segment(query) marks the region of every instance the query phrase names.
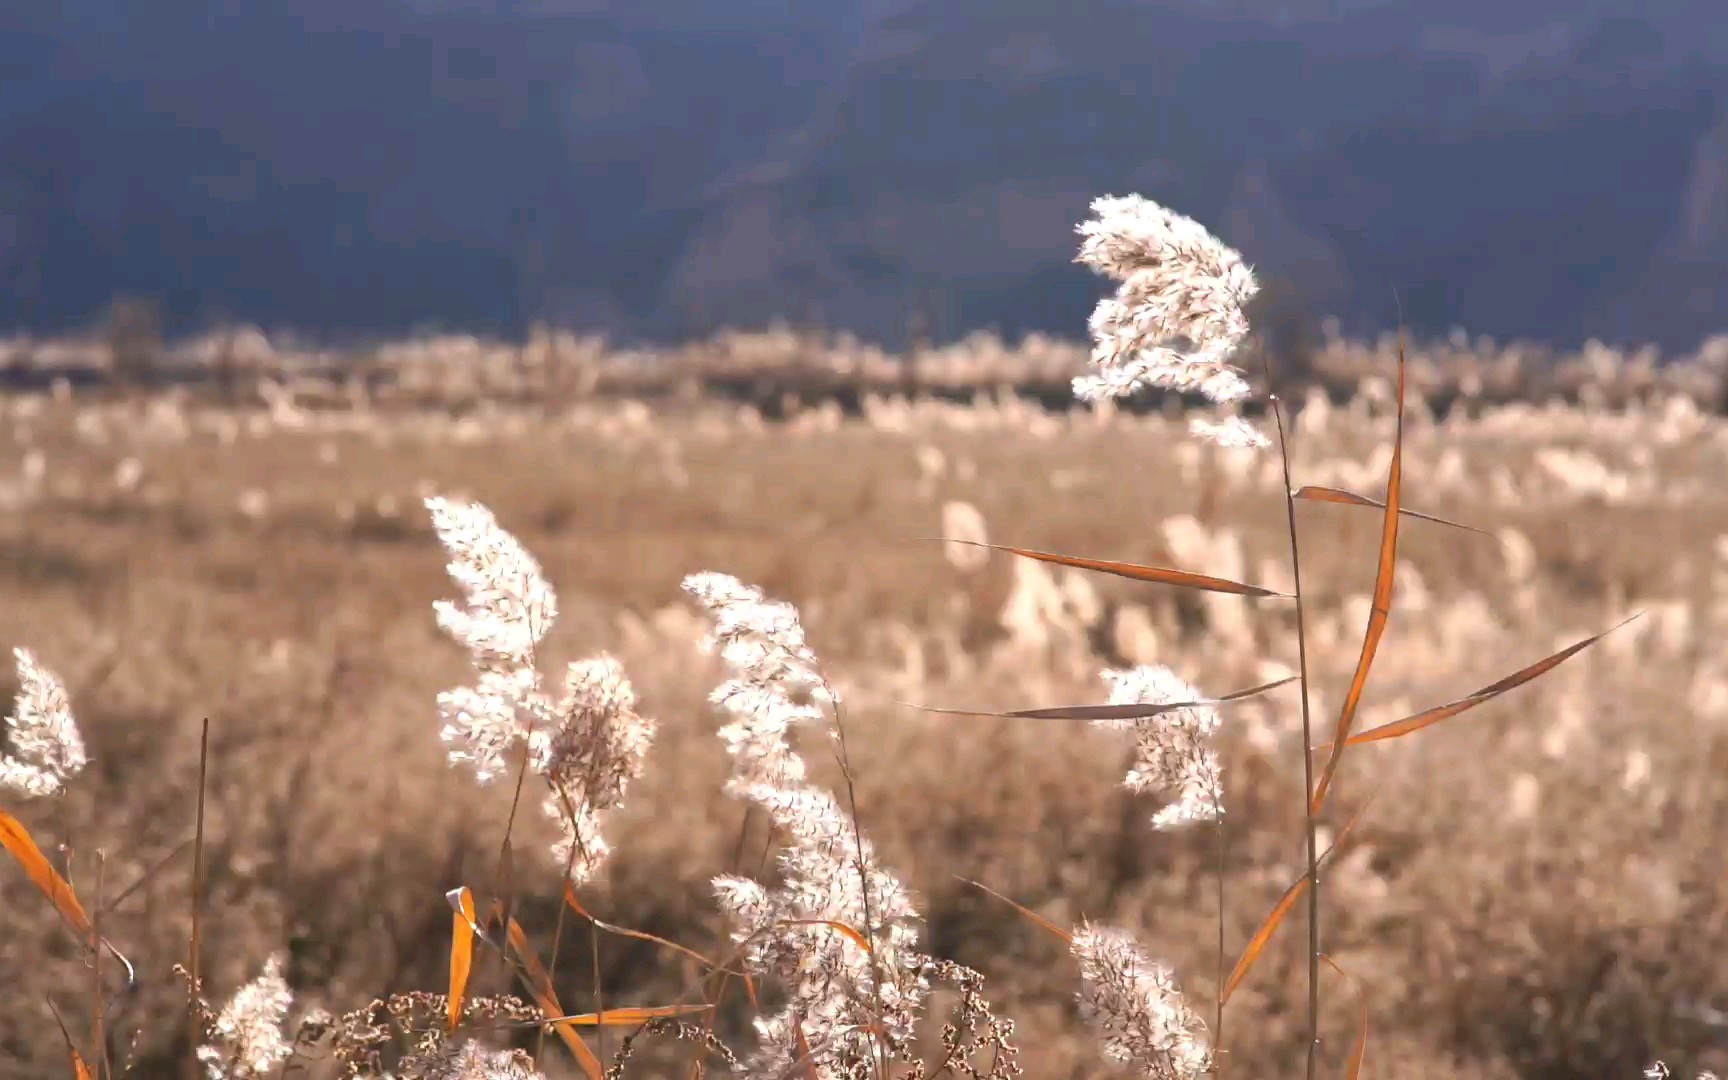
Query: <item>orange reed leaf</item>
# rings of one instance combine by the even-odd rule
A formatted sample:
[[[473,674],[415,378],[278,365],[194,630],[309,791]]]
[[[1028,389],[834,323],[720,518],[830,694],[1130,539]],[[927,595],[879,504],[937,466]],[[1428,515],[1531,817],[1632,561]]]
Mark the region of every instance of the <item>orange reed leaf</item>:
[[[1608,630],[1583,639],[1465,697],[1359,733],[1349,738],[1348,745],[1355,745],[1400,737],[1450,718],[1485,703],[1545,674],[1580,652],[1643,614],[1637,613]]]
[[[605,1068],[572,1023],[560,1019],[564,1015],[549,974],[529,944],[518,922],[512,918],[508,921],[506,931],[508,944],[518,960],[517,973],[532,994],[549,1024],[571,1052],[589,1080],[605,1080]]]
[[[677,942],[646,932],[611,924],[596,917],[581,904],[571,883],[566,881],[564,887],[564,897],[567,904],[572,910],[602,931],[619,936],[635,939],[658,945],[691,958],[711,969],[722,967],[707,956]]]
[[[1293,497],[1298,500],[1368,507],[1384,510],[1384,502],[1341,489],[1309,485],[1297,490]],[[1483,529],[1401,507],[1399,513],[1405,516],[1484,535],[1488,535]]]
[[[654,1019],[680,1016],[709,1011],[713,1007],[707,1004],[691,1004],[656,1007],[642,1007],[611,1009],[596,1013],[578,1014],[552,1018],[549,1022],[582,1026],[630,1026],[642,1024]]]
[[[1143,719],[1183,709],[1221,705],[1261,695],[1297,680],[1298,676],[1291,676],[1215,698],[1193,701],[1157,704],[1142,703],[1135,704],[1062,706],[999,712],[943,708],[919,705],[914,703],[900,703],[906,706],[935,714],[1010,719],[1041,719],[1086,721]]]
[[[1347,972],[1328,955],[1322,953],[1319,958],[1335,972],[1351,984],[1357,995],[1360,1008],[1360,1021],[1358,1035],[1347,1063],[1346,1080],[1359,1080],[1364,1063],[1369,1033],[1369,1011],[1367,999],[1358,980]]]
[[[0,845],[10,852],[33,882],[55,907],[65,922],[84,938],[93,943],[94,933],[92,924],[69,884],[52,866],[25,826],[9,813],[0,809]]]
[[[1385,509],[1373,598],[1360,656],[1340,713],[1328,758],[1312,793],[1310,812],[1318,815],[1337,771],[1377,650],[1389,619],[1394,588],[1399,518],[1402,490],[1402,463],[1406,362],[1401,338],[1398,359],[1397,412],[1394,447],[1387,480]]]
[[[825,926],[839,932],[851,940],[868,955],[873,955],[873,950],[865,935],[855,928],[840,921],[827,919],[798,919],[794,920],[781,920],[781,925],[804,926]]]
[[[1279,926],[1299,899],[1307,892],[1311,885],[1311,877],[1305,872],[1289,886],[1278,902],[1253,935],[1227,980],[1221,994],[1221,1004],[1227,1003],[1231,995],[1247,974]],[[1317,866],[1323,866],[1331,859],[1360,821],[1373,801],[1372,794],[1356,812],[1327,849],[1317,860]]]
[[[448,996],[448,1022],[450,1030],[454,1031],[460,1022],[466,988],[472,968],[473,942],[476,931],[476,910],[472,894],[466,886],[448,891],[446,898],[453,910]]]
[[[819,1080],[820,1075],[815,1063],[814,1052],[809,1043],[801,1021],[794,1020],[794,1029],[799,1056],[797,1061],[792,1064],[794,1068],[801,1067],[808,1074],[809,1080]]]
[[[1067,943],[1072,944],[1072,935],[1047,919],[988,886],[975,880],[957,876],[957,880],[967,883],[1015,908],[1023,917]]]
[[[1226,981],[1221,994],[1220,1004],[1226,1004],[1237,987],[1247,975],[1279,926],[1299,899],[1305,894],[1310,886],[1310,878],[1305,874],[1288,888],[1269,914],[1253,934],[1238,961]]]
[[[1012,554],[1048,563],[1113,575],[1133,580],[1191,588],[1199,590],[1255,597],[1286,597],[1290,595],[1262,587],[1180,570],[1154,567],[1131,563],[1065,555],[975,541],[944,538],[933,538],[945,543],[963,544]]]
[[[90,1067],[76,1047],[59,1011],[50,999],[47,1005],[62,1035],[69,1057],[73,1080],[94,1080],[94,1074]]]
[[[500,927],[506,926],[513,917],[516,909],[516,871],[513,847],[510,836],[506,834],[501,845],[498,865],[495,877],[492,906]]]

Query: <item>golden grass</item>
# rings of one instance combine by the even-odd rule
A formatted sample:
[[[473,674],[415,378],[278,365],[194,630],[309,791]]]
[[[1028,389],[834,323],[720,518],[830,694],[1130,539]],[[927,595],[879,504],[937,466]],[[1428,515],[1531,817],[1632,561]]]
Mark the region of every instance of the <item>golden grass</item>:
[[[1095,1075],[1096,1049],[1072,1010],[1073,972],[1061,945],[961,879],[981,881],[1058,927],[1091,917],[1138,930],[1202,993],[1217,951],[1207,835],[1151,833],[1146,808],[1118,790],[1119,752],[1060,718],[961,717],[899,707],[903,700],[1009,714],[1030,702],[1097,700],[1097,667],[1157,657],[1206,686],[1255,686],[1288,677],[1296,655],[1294,613],[1282,606],[1045,569],[1032,578],[1003,558],[961,575],[932,543],[945,500],[964,500],[1028,552],[1088,551],[1286,592],[1280,477],[1243,455],[1195,448],[1172,421],[1031,416],[1019,407],[880,409],[868,420],[764,426],[725,408],[649,416],[602,404],[553,415],[498,406],[477,422],[426,414],[276,417],[155,404],[10,403],[0,473],[12,509],[0,522],[0,646],[29,645],[66,675],[94,764],[64,800],[18,810],[36,836],[66,842],[70,879],[88,894],[101,857],[111,903],[96,918],[139,968],[140,989],[110,1010],[122,1060],[134,1029],[139,1075],[167,1075],[186,1054],[183,992],[167,972],[185,953],[201,720],[211,718],[201,933],[206,991],[224,998],[278,948],[298,995],[339,1013],[391,992],[452,985],[450,888],[492,878],[510,795],[477,789],[442,763],[431,700],[461,666],[433,628],[428,605],[448,588],[417,496],[438,489],[483,499],[540,558],[564,603],[550,651],[570,657],[605,648],[624,660],[663,732],[615,830],[616,860],[583,909],[634,934],[565,940],[547,1005],[574,1011],[676,1001],[702,967],[656,939],[719,955],[709,881],[738,847],[739,813],[719,795],[724,766],[703,697],[716,675],[693,651],[697,627],[676,593],[684,572],[721,567],[799,605],[831,676],[845,689],[858,810],[874,843],[922,896],[930,951],[984,971],[999,1011],[1015,1018],[1029,1076]],[[1432,700],[1483,706],[1471,717],[1386,746],[1353,745],[1329,806],[1359,806],[1368,776],[1381,794],[1326,873],[1326,956],[1360,984],[1371,1021],[1370,1076],[1634,1076],[1657,1055],[1686,1070],[1724,1066],[1720,964],[1728,938],[1720,858],[1728,721],[1728,556],[1715,542],[1728,528],[1728,429],[1651,410],[1616,418],[1576,412],[1408,422],[1402,466],[1424,509],[1496,535],[1412,526],[1397,545],[1397,584],[1369,574],[1377,514],[1303,500],[1303,584],[1318,712],[1340,708],[1368,614],[1387,599],[1395,613],[1360,703],[1354,744]],[[1301,741],[1288,695],[1237,702],[1226,717],[1227,939],[1241,950],[1285,886],[1303,875]],[[15,867],[1,877],[0,964],[13,988],[0,1030],[10,1076],[65,1076],[68,1050],[53,1017],[87,1001],[81,953]],[[1270,940],[1231,1000],[1229,1073],[1284,1076],[1305,1045],[1305,951],[1295,936]],[[1376,467],[1395,420],[1368,400],[1333,415],[1319,438],[1296,422],[1295,475],[1316,478]],[[1546,653],[1641,606],[1654,614],[1491,709],[1510,656]],[[519,856],[513,912],[540,967],[562,906],[555,870]],[[1349,1069],[1361,1018],[1352,996],[1328,991],[1322,1025],[1331,1075]],[[1570,486],[1540,456],[1559,443],[1623,483]],[[514,990],[507,969],[477,952],[465,989],[472,1002]],[[750,1006],[734,994],[713,1022],[736,1043]],[[1041,605],[1041,637],[1002,617],[1010,600]],[[672,1061],[648,1042],[635,1052],[640,1075],[666,1075]]]

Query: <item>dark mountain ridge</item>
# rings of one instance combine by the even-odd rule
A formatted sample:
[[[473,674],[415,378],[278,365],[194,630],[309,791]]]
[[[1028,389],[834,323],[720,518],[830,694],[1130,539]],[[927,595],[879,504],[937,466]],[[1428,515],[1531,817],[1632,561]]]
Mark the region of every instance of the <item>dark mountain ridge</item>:
[[[1401,302],[1412,325],[1574,343],[1588,336],[1687,347],[1728,320],[1728,25],[1700,2],[1345,0],[1074,0],[1060,8],[1014,0],[680,0],[649,4],[603,0],[74,3],[0,14],[0,325],[51,331],[88,323],[116,293],[157,295],[175,329],[230,317],[324,334],[395,333],[428,325],[515,334],[534,319],[657,339],[792,316],[895,342],[916,317],[942,337],[980,326],[1078,334],[1101,285],[1068,262],[1091,196],[1139,190],[1207,222],[1306,303],[1365,333],[1388,326]]]

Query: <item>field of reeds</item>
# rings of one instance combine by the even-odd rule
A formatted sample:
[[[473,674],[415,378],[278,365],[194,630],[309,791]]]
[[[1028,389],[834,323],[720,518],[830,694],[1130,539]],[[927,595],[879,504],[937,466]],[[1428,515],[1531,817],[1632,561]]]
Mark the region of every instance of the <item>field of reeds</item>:
[[[466,678],[464,656],[439,633],[430,605],[455,594],[422,498],[435,493],[480,500],[538,558],[562,608],[543,649],[550,663],[606,652],[622,662],[659,734],[607,835],[614,854],[580,899],[596,918],[713,955],[728,948],[708,879],[761,861],[768,832],[723,792],[728,768],[709,694],[725,673],[697,649],[707,620],[678,587],[685,574],[718,568],[798,606],[812,649],[842,697],[859,824],[916,898],[925,949],[977,970],[1031,1077],[1100,1075],[1105,1065],[1074,1004],[1078,972],[1065,944],[972,879],[1063,928],[1087,919],[1132,930],[1200,1003],[1219,980],[1214,831],[1154,832],[1147,800],[1120,787],[1133,742],[1076,722],[944,715],[911,706],[994,711],[1105,700],[1100,670],[1160,662],[1212,694],[1287,677],[1298,662],[1291,604],[1128,581],[920,539],[944,535],[1189,569],[1289,590],[1277,456],[1204,445],[1166,417],[1049,412],[1013,398],[973,407],[869,398],[858,418],[820,407],[771,425],[751,409],[711,403],[666,410],[605,401],[548,412],[499,404],[467,415],[219,408],[160,396],[102,402],[24,394],[6,400],[0,454],[0,646],[27,646],[65,681],[92,763],[61,797],[12,805],[139,973],[131,992],[108,961],[110,1053],[154,1077],[190,1052],[183,985],[171,970],[188,959],[201,724],[210,721],[199,933],[207,997],[219,1005],[278,954],[295,1007],[344,1014],[389,993],[447,988],[455,887],[492,897],[513,783],[480,786],[445,763],[436,695]],[[1326,1075],[1341,1075],[1366,1003],[1370,1076],[1631,1076],[1659,1055],[1681,1070],[1728,1066],[1722,777],[1728,765],[1728,545],[1728,426],[1680,399],[1613,412],[1515,405],[1437,420],[1413,397],[1404,435],[1404,505],[1484,532],[1405,518],[1393,614],[1363,703],[1362,729],[1459,697],[1635,612],[1645,615],[1527,687],[1406,738],[1350,750],[1323,829],[1333,834],[1367,805],[1326,875],[1325,951],[1350,978],[1327,975],[1323,1026]],[[1230,963],[1304,865],[1299,710],[1288,687],[1222,710],[1227,833],[1223,924]],[[64,1022],[87,1057],[91,973],[80,945],[15,865],[0,880],[7,1076],[66,1076]],[[1382,515],[1374,508],[1299,503],[1315,717],[1334,717],[1361,649]],[[560,1001],[573,1013],[700,1000],[701,964],[654,942],[595,930],[568,910],[555,970]],[[1231,1001],[1223,1031],[1227,1075],[1289,1075],[1304,1046],[1304,931],[1299,913],[1281,928]],[[1292,423],[1296,482],[1381,491],[1393,434],[1390,384],[1372,380],[1342,409],[1313,394]],[[560,903],[554,832],[531,805],[514,826],[514,915],[548,964]],[[684,1075],[689,1044],[646,1038],[633,1065],[644,1075]],[[713,1024],[731,1045],[748,1044],[749,1001],[733,986]],[[473,994],[522,993],[498,956],[478,948]],[[812,776],[838,781],[827,739],[805,737]],[[625,1028],[584,1029],[595,1048],[615,1053]],[[578,1075],[555,1039],[544,1072]],[[932,1029],[955,1002],[931,1001]]]
[[[1085,343],[1034,334],[1012,343],[986,331],[944,344],[889,351],[851,336],[790,328],[726,332],[676,346],[615,347],[604,338],[537,326],[519,342],[450,334],[368,343],[320,344],[239,325],[166,342],[153,321],[117,304],[115,314],[82,336],[0,338],[0,386],[41,390],[176,386],[188,396],[233,405],[252,405],[472,411],[495,403],[561,409],[584,402],[619,399],[669,404],[711,399],[739,402],[773,419],[823,404],[855,416],[867,397],[906,396],[966,403],[1007,393],[1057,410],[1075,405],[1071,382],[1089,368]],[[1728,333],[1707,339],[1689,354],[1665,356],[1653,349],[1621,349],[1594,341],[1570,351],[1455,332],[1446,338],[1412,343],[1407,353],[1410,384],[1440,415],[1507,404],[1557,402],[1609,410],[1683,395],[1708,414],[1728,412]],[[1314,385],[1341,403],[1366,377],[1391,377],[1396,351],[1393,338],[1366,343],[1340,337],[1332,322],[1271,305],[1255,322],[1265,330],[1245,351],[1242,366],[1257,381],[1262,351],[1277,365],[1286,394]]]
[[[1369,347],[1249,343],[1252,271],[1196,223],[1133,196],[1095,201],[1079,258],[1118,283],[1092,317],[1093,349],[974,341],[893,364],[862,348],[791,335],[724,338],[680,357],[628,356],[546,335],[525,346],[423,344],[364,363],[292,362],[257,334],[168,356],[138,311],[117,320],[90,376],[26,342],[0,416],[0,606],[18,677],[3,753],[0,1053],[8,1076],[400,1077],[405,1080],[739,1076],[859,1080],[1100,1076],[1656,1077],[1728,1067],[1728,883],[1719,852],[1728,761],[1728,445],[1722,340],[1669,367],[1602,349],[1538,362],[1490,343]]]

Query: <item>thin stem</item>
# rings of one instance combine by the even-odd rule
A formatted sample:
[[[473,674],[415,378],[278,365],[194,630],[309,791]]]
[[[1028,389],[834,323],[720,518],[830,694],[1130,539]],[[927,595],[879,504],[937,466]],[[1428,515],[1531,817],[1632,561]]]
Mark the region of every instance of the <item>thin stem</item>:
[[[1306,1080],[1314,1080],[1318,1063],[1319,1032],[1320,938],[1320,893],[1316,819],[1313,804],[1314,779],[1313,756],[1309,749],[1313,744],[1305,616],[1296,512],[1288,439],[1281,401],[1274,393],[1269,398],[1278,433],[1283,477],[1295,607],[1297,620],[1304,772],[1304,811],[1309,884],[1307,902],[1308,924],[1308,1043],[1305,1074]]]
[[[92,920],[91,941],[92,956],[91,965],[91,1041],[92,1053],[96,1058],[100,1077],[111,1080],[114,1075],[108,1051],[108,1041],[105,1024],[106,1016],[106,1000],[103,969],[104,948],[102,944],[101,925],[105,880],[105,851],[99,847],[96,851],[96,904]]]
[[[869,948],[877,1033],[874,1041],[878,1049],[878,1076],[883,1080],[890,1078],[889,1050],[886,1040],[885,1013],[883,1003],[883,975],[877,955],[872,913],[869,875],[858,811],[854,779],[846,743],[843,713],[839,697],[823,679],[824,688],[832,705],[836,743],[851,816],[864,919],[863,929]]]
[[[703,1033],[705,1037],[713,1032],[731,977],[730,970],[721,970],[713,975],[715,988],[710,1001],[711,1008],[704,1020]],[[748,803],[743,813],[728,870],[732,874],[737,874],[743,857],[754,806]],[[696,1080],[704,1075],[709,1051],[708,1045],[705,1039],[695,1041],[692,1080]],[[770,848],[765,846],[757,874],[758,879],[765,866]],[[772,823],[769,829],[769,845],[772,841]]]
[[[202,907],[205,867],[205,821],[208,778],[210,721],[207,716],[202,723],[200,744],[199,773],[193,854],[193,867],[191,887],[191,924],[188,961],[191,1000],[188,1004],[188,1023],[192,1048],[203,1043],[202,1014],[199,1004],[201,991]],[[195,1053],[188,1058],[187,1071],[192,1080],[198,1080],[202,1073]]]
[[[596,924],[590,922],[591,975],[596,1012],[604,1016],[606,1007],[602,979],[599,930]],[[606,1057],[605,1024],[599,1024],[596,1029],[597,1053],[603,1062]]]
[[[570,822],[572,841],[563,870],[563,885],[574,888],[570,884],[575,858],[582,847],[580,834],[576,827],[575,810],[567,794],[560,785],[554,784],[553,789],[563,811]],[[548,981],[555,984],[568,903],[559,903],[548,970]],[[542,1058],[547,1030],[544,1025],[538,1029],[534,1054],[536,1062]],[[604,1004],[596,1004],[596,1012],[604,1012]],[[599,997],[598,977],[596,972],[596,999]],[[604,1061],[604,1048],[602,1043],[601,1057]],[[604,1031],[604,1025],[597,1025],[600,1031]]]
[[[1226,957],[1226,915],[1224,878],[1226,869],[1227,843],[1220,798],[1214,791],[1214,806],[1216,821],[1216,858],[1215,879],[1218,928],[1216,962],[1218,992],[1216,995],[1214,1033],[1213,1037],[1214,1075],[1221,1078],[1224,1071],[1224,998],[1222,991],[1227,976]]]

